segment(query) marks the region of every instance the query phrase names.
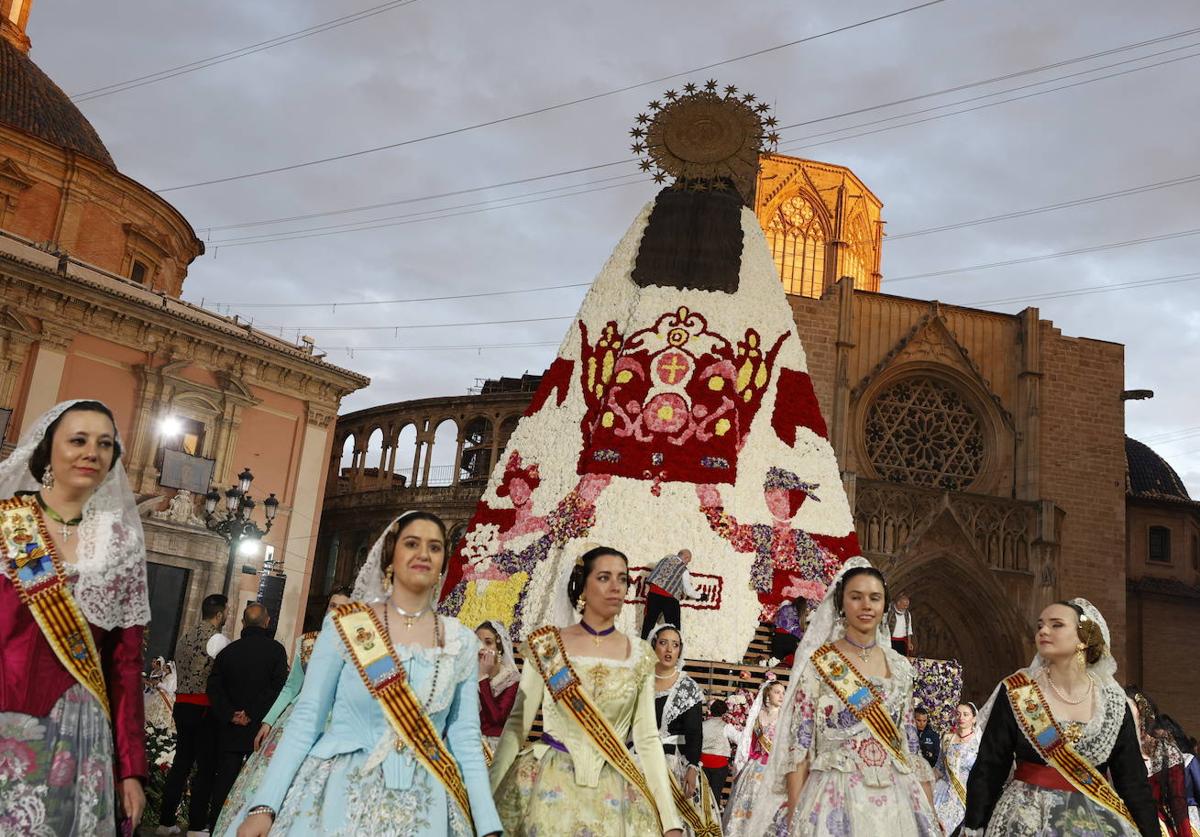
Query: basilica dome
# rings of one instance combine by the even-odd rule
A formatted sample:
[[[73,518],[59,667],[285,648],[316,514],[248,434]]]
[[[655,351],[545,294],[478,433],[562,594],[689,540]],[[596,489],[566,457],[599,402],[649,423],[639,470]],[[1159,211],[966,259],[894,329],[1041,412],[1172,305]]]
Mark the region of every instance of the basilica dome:
[[[0,122],[30,134],[53,145],[81,153],[115,169],[115,163],[96,131],[70,99],[28,56],[4,38],[0,38],[0,116]]]
[[[1181,500],[1187,501],[1191,499],[1183,482],[1173,467],[1148,446],[1128,436],[1124,439],[1128,470],[1127,493],[1132,496],[1154,499]]]

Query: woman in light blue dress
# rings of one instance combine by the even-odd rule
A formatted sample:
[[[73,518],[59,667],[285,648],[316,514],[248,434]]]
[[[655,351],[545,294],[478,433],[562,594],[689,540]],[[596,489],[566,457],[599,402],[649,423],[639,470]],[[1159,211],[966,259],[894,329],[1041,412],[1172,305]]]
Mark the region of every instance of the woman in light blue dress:
[[[933,795],[934,807],[945,834],[950,835],[961,823],[965,814],[965,792],[968,776],[977,758],[979,746],[979,736],[975,728],[977,710],[973,704],[966,702],[958,705],[956,711],[956,728],[942,737],[938,761],[935,767],[936,778]]]
[[[306,671],[319,633],[314,631],[300,635],[294,646],[290,671],[283,688],[265,717],[254,740],[254,752],[241,770],[224,803],[213,832],[218,835],[226,833],[231,825],[239,821],[245,809],[245,803],[256,791],[280,741],[287,721],[290,717],[302,688]],[[346,587],[334,591],[329,600],[328,611],[350,602],[350,588]]]
[[[370,834],[402,837],[468,837],[498,834],[502,829],[491,795],[480,739],[477,659],[479,643],[473,632],[454,619],[435,614],[432,597],[439,588],[445,556],[446,527],[435,515],[417,511],[399,516],[374,545],[355,585],[354,600],[368,603],[381,635],[367,637],[370,646],[381,640],[394,649],[413,692],[456,765],[469,801],[465,813],[439,779],[400,740],[352,659],[332,616],[327,616],[310,660],[302,690],[263,780],[238,817],[237,837]]]

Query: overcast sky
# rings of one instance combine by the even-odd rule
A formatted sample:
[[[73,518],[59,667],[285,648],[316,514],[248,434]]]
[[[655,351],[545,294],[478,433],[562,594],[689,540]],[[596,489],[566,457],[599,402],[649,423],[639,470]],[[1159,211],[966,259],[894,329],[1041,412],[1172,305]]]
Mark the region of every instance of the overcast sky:
[[[1021,264],[901,281],[901,277],[1200,230],[1200,180],[1023,217],[905,238],[901,234],[1200,175],[1200,14],[1194,0],[1143,2],[1134,14],[1127,0],[948,0],[890,18],[665,81],[634,86],[913,7],[921,0],[853,0],[764,3],[611,0],[595,4],[412,0],[351,23],[193,72],[79,102],[124,173],[159,191],[188,217],[209,249],[190,269],[184,297],[248,317],[284,335],[311,334],[333,362],[371,376],[373,385],[345,400],[343,411],[410,398],[464,393],[480,378],[544,369],[568,321],[410,329],[404,326],[572,315],[585,287],[459,301],[306,308],[257,307],[264,303],[345,303],[589,283],[654,187],[637,174],[627,135],[635,115],[667,89],[711,77],[756,93],[775,108],[784,130],[780,151],[850,166],[882,200],[891,241],[884,246],[883,291],[966,304],[1021,297],[1019,301],[978,306],[1013,313],[1032,303],[1064,333],[1124,343],[1127,387],[1154,389],[1155,399],[1127,404],[1127,429],[1169,459],[1200,498],[1200,279],[1032,301],[1033,295],[1188,275],[1199,270],[1200,233]],[[378,0],[206,2],[39,0],[29,21],[34,60],[71,95],[205,59],[379,6]],[[399,143],[621,89],[631,89],[543,113],[333,162],[206,186],[177,187]],[[457,196],[259,226],[230,226],[462,191]],[[279,241],[255,238],[379,219],[387,226]],[[1036,68],[1042,71],[852,115],[838,115]],[[618,161],[618,165],[478,192],[481,187]],[[400,351],[395,346],[488,346],[494,348]]]

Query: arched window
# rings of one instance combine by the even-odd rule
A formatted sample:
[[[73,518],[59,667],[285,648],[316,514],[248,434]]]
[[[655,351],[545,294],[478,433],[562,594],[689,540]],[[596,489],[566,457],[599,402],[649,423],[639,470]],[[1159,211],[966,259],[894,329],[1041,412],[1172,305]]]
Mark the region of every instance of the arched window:
[[[766,232],[776,267],[787,293],[815,297],[819,297],[824,287],[826,248],[827,237],[817,212],[808,198],[798,195],[786,200],[774,213],[767,224]]]
[[[478,417],[467,424],[464,434],[464,444],[460,472],[460,481],[481,480],[488,478],[491,468],[491,450],[493,431],[493,426],[490,420],[484,417]]]

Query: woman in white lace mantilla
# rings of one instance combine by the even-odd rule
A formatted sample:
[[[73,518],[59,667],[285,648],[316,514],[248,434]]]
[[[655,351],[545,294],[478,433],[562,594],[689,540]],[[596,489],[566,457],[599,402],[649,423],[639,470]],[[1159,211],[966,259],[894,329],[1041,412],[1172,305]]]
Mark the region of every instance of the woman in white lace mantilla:
[[[395,837],[463,837],[497,834],[501,829],[489,789],[480,734],[478,696],[478,641],[472,632],[455,619],[436,614],[433,597],[440,588],[446,541],[446,527],[436,515],[414,510],[398,517],[375,543],[356,581],[352,603],[327,616],[310,658],[301,692],[264,776],[235,822],[238,837],[371,834]],[[440,748],[432,761],[416,756],[403,718],[397,729],[393,708],[398,704],[412,707],[408,721],[424,715],[440,739],[421,749]],[[408,705],[397,695],[394,663],[398,659],[410,696]],[[389,683],[389,699],[378,699],[366,683]],[[435,775],[430,763],[457,767]]]
[[[846,563],[818,609],[796,654],[779,725],[779,731],[769,765],[766,791],[774,795],[756,808],[753,834],[790,835],[794,837],[940,837],[941,829],[931,803],[932,771],[920,753],[913,715],[914,671],[909,661],[893,650],[882,624],[889,603],[884,577],[863,558],[852,558]]]
[[[114,835],[121,815],[135,829],[145,804],[143,784],[148,776],[145,747],[142,643],[150,615],[146,579],[144,531],[121,460],[121,445],[111,410],[98,401],[62,402],[35,421],[0,468],[0,545],[4,570],[0,577],[0,762],[0,834],[45,835]]]
[[[778,808],[781,800],[769,792],[766,781],[768,761],[778,738],[780,711],[784,701],[786,686],[769,674],[769,679],[762,684],[747,714],[745,725],[739,738],[734,760],[734,779],[723,817],[724,835],[736,837],[755,837],[762,832],[753,824],[758,806]]]
[[[961,832],[965,837],[1037,837],[1046,834],[1098,837],[1156,837],[1160,833],[1153,799],[1140,753],[1135,721],[1115,676],[1116,666],[1107,625],[1098,610],[1083,598],[1051,604],[1041,612],[1035,637],[1038,653],[1031,664],[1002,681],[980,713],[977,725],[982,735],[976,761],[968,779],[966,811]],[[1092,790],[1082,793],[1068,777],[1074,776]]]

